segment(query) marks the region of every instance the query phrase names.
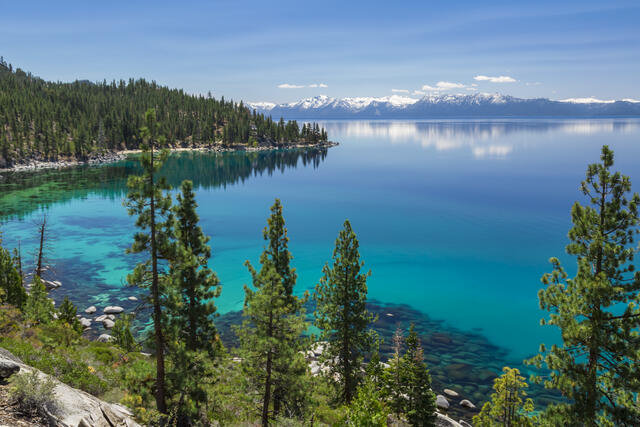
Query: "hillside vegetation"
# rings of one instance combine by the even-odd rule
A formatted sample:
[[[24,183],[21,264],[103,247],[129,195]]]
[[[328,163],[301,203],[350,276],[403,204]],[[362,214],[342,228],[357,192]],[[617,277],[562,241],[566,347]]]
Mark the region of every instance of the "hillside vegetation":
[[[139,132],[144,112],[151,107],[155,108],[162,127],[160,131],[170,146],[198,146],[218,144],[222,146],[243,145],[315,144],[327,140],[327,133],[316,124],[300,125],[295,121],[275,121],[270,117],[250,111],[243,103],[213,98],[210,93],[206,96],[190,95],[179,89],[171,89],[143,79],[98,82],[78,81],[71,83],[49,82],[13,66],[0,57],[0,168],[30,160],[56,160],[62,158],[85,159],[93,155],[105,152],[140,148]]]

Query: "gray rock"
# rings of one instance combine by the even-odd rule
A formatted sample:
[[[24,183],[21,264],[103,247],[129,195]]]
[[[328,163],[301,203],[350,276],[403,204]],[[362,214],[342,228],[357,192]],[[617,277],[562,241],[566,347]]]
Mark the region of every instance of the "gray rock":
[[[101,315],[95,318],[96,323],[97,322],[102,322],[106,319],[108,319],[108,316],[106,315]]]
[[[85,308],[85,313],[88,314],[92,314],[96,313],[97,309],[95,306],[91,306],[86,309]]]
[[[108,317],[107,318],[111,320],[115,320],[115,316],[116,315],[110,314],[106,316]]]
[[[102,323],[104,328],[108,329],[112,329],[115,325],[115,322],[109,319],[104,319]]]
[[[463,420],[459,420],[459,424],[463,427],[473,427],[472,425],[467,422]]]
[[[445,394],[451,397],[456,397],[460,395],[455,391],[450,389],[449,389],[444,389],[444,394]]]
[[[475,409],[476,407],[472,402],[466,399],[463,399],[459,404],[464,407],[470,408],[471,409]]]
[[[0,379],[4,380],[10,377],[14,374],[20,371],[20,365],[17,363],[15,361],[3,358],[0,358]]]
[[[122,307],[118,306],[108,306],[103,310],[104,314],[118,314],[123,312],[124,310]]]
[[[450,405],[446,397],[442,395],[437,395],[436,402],[436,406],[441,409],[448,409]]]
[[[129,299],[127,300],[132,301],[138,301],[138,298],[134,296],[131,296],[127,298]]]
[[[436,413],[437,416],[435,425],[438,427],[462,427],[461,424],[452,419],[445,415],[440,413]]]
[[[83,391],[75,389],[54,379],[55,383],[55,412],[48,414],[48,421],[50,425],[63,426],[106,427],[110,426],[131,427],[141,427],[133,420],[133,414],[125,407],[120,405],[107,403]],[[0,366],[12,363],[10,371],[20,370],[14,375],[21,375],[27,372],[34,371],[43,379],[49,376],[29,366],[11,360],[4,351],[0,351]]]
[[[96,341],[101,342],[110,342],[114,339],[111,335],[107,334],[101,334],[96,340]]]
[[[83,317],[79,319],[81,325],[85,328],[86,328],[90,327],[92,322],[91,319],[88,319]]]

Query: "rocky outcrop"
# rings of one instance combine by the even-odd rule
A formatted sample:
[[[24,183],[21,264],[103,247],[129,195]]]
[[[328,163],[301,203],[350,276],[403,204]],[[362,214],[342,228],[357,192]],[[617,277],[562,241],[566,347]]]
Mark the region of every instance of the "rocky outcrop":
[[[56,380],[56,386],[54,390],[56,405],[55,413],[48,413],[50,424],[62,427],[141,427],[133,419],[132,413],[126,408],[120,405],[105,402],[85,392],[73,388]],[[44,379],[49,376],[8,356],[6,350],[0,349],[0,366],[7,366],[12,371],[12,375],[21,375],[34,370]]]

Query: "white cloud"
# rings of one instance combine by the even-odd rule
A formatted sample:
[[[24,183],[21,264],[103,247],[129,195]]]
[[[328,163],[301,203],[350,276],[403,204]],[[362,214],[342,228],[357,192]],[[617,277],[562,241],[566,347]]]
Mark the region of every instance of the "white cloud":
[[[426,92],[425,91],[415,90],[413,91],[413,95],[426,95]]]
[[[423,85],[422,90],[423,91],[435,91],[439,90],[438,88],[430,86],[431,85]]]
[[[298,85],[292,84],[285,83],[278,85],[278,88],[285,89],[297,89],[302,88],[305,86],[303,85]]]
[[[409,91],[410,90],[402,89],[392,89],[390,90],[394,93],[407,93],[408,95]]]
[[[311,84],[307,87],[312,88],[326,88],[329,86],[326,84],[322,83],[319,83],[315,84]]]
[[[470,91],[476,91],[479,90],[475,87],[466,87],[465,90]]]
[[[465,86],[464,84],[451,82],[444,81],[440,81],[436,84],[436,88],[440,90],[446,90],[460,88],[464,88]]]
[[[478,75],[474,77],[474,80],[479,81],[488,81],[494,83],[509,83],[516,82],[516,79],[513,78],[509,76],[492,76]]]

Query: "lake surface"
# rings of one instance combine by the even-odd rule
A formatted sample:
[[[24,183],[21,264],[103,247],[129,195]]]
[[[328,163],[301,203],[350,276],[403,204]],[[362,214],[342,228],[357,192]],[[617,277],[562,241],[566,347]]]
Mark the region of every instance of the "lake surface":
[[[345,121],[324,123],[332,140],[340,141],[340,146],[325,150],[242,153],[183,153],[172,155],[164,171],[175,188],[183,178],[194,180],[203,229],[212,237],[213,258],[211,264],[224,284],[217,304],[221,313],[242,309],[244,295],[242,286],[251,279],[243,263],[247,258],[256,264],[263,246],[262,231],[275,197],[281,198],[298,276],[297,291],[312,290],[320,276],[323,264],[330,259],[334,243],[344,220],[348,217],[358,235],[365,266],[373,272],[368,282],[370,297],[382,303],[403,304],[430,319],[429,327],[472,334],[500,349],[501,359],[515,363],[536,352],[540,343],[558,339],[554,329],[539,326],[540,312],[537,297],[541,275],[549,269],[548,258],[559,255],[570,273],[575,270],[575,261],[564,255],[572,202],[582,199],[578,190],[588,163],[598,162],[601,145],[608,144],[615,150],[616,169],[630,176],[637,192],[640,188],[640,120],[593,120]],[[138,292],[122,286],[137,259],[124,253],[132,241],[133,223],[121,203],[126,193],[126,176],[136,171],[135,160],[108,165],[32,173],[6,174],[0,182],[0,205],[4,247],[14,247],[20,241],[25,261],[31,265],[37,239],[35,222],[47,211],[50,225],[50,260],[56,269],[51,275],[63,281],[63,287],[52,294],[58,301],[66,294],[81,307],[117,304],[133,308],[126,298]]]

